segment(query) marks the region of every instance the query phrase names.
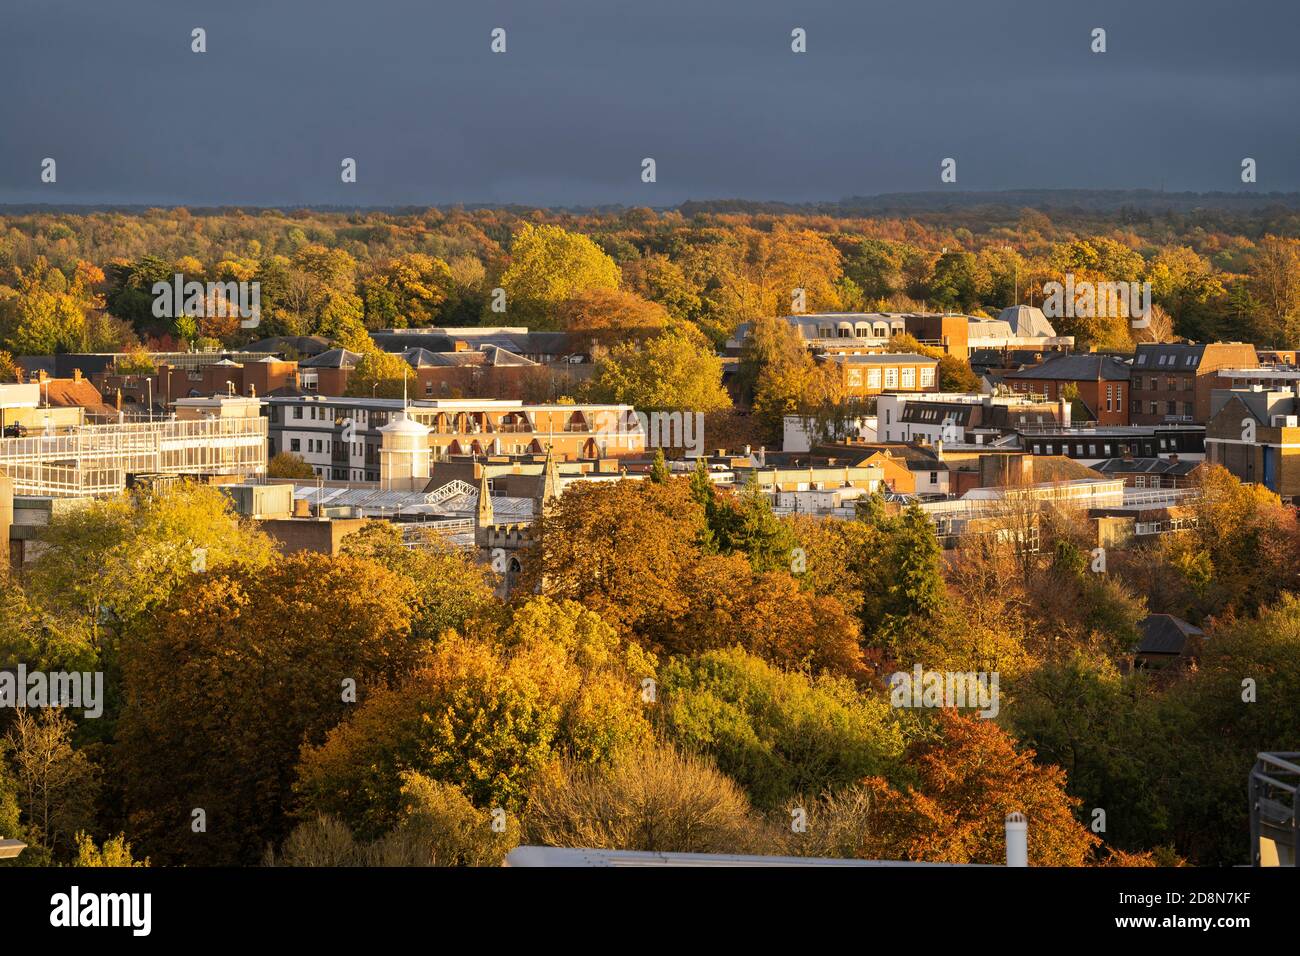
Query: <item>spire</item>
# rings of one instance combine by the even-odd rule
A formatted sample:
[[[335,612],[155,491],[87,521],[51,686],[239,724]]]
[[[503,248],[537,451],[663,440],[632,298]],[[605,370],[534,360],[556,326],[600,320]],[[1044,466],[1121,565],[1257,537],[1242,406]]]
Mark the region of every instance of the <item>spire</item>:
[[[551,501],[560,497],[561,489],[558,471],[552,450],[552,446],[548,444],[544,466],[541,499],[542,510],[545,511]]]
[[[485,467],[481,473],[476,523],[477,527],[486,527],[494,524],[494,512],[488,487],[489,486]]]

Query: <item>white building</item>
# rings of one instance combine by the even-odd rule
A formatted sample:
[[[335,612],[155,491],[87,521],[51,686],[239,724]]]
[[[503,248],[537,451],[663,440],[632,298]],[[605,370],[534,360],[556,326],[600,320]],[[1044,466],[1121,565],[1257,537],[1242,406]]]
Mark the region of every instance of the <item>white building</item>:
[[[862,416],[849,421],[838,433],[824,436],[816,435],[811,421],[803,416],[795,415],[788,415],[783,417],[783,432],[782,451],[804,453],[809,452],[814,443],[826,440],[840,440],[851,438],[869,441],[876,441],[876,416]]]

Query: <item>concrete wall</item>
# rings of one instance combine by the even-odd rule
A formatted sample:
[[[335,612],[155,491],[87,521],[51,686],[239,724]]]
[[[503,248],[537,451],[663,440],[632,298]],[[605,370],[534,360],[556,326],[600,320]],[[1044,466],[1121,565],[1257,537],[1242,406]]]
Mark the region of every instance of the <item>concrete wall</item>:
[[[261,521],[261,527],[276,543],[282,553],[288,554],[309,551],[331,555],[338,555],[344,538],[364,527],[367,519],[355,518],[318,519],[314,518],[283,518]]]

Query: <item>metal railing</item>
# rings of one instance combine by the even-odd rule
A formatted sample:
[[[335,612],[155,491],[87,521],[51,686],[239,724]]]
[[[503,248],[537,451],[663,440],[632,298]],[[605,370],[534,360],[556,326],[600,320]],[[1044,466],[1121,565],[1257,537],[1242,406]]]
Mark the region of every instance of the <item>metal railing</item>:
[[[1300,752],[1260,752],[1250,773],[1249,786],[1251,837],[1251,865],[1256,866],[1296,866],[1300,851],[1300,824],[1297,820],[1297,798],[1300,793]]]
[[[124,489],[127,474],[221,474],[264,475],[267,462],[267,421],[260,417],[233,419],[208,418],[195,420],[81,426],[64,433],[22,438],[0,439],[0,472],[13,479],[15,495],[78,496],[113,494]]]

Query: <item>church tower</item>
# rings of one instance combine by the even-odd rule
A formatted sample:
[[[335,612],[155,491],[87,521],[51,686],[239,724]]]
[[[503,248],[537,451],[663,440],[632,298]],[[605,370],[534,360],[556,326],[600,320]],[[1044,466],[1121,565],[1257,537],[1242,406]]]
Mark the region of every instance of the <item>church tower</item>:
[[[555,501],[559,499],[561,492],[561,486],[557,465],[555,461],[552,447],[548,444],[542,479],[540,499],[538,503],[538,513],[543,516],[550,512]]]
[[[475,523],[475,543],[479,548],[487,547],[489,535],[492,527],[495,522],[494,513],[486,472],[486,467],[481,473],[478,502]]]

